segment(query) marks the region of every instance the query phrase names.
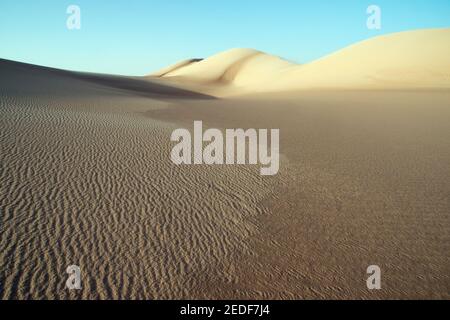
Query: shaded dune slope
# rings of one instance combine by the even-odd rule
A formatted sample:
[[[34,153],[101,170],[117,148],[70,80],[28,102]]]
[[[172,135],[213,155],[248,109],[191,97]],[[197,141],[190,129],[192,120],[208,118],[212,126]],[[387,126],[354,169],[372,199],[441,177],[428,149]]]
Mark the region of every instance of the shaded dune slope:
[[[16,92],[22,94],[52,94],[59,95],[76,93],[75,92],[83,89],[83,94],[95,94],[100,91],[104,91],[136,95],[152,98],[161,98],[168,99],[172,98],[195,99],[211,99],[214,97],[184,89],[165,83],[158,82],[157,80],[150,80],[138,77],[132,77],[111,75],[69,71],[39,66],[18,62],[0,59],[0,69],[2,73],[2,77],[0,77],[0,85],[3,91]]]
[[[151,75],[151,76],[162,77],[170,74],[180,69],[193,64],[197,62],[204,60],[202,59],[188,59],[179,62],[167,67],[160,70],[152,74]]]

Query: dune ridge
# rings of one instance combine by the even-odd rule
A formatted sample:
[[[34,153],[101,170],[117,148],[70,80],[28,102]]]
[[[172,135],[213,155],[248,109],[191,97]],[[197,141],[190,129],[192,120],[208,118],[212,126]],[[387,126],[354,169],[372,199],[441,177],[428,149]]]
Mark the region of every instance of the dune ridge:
[[[174,64],[165,68],[161,69],[151,75],[155,76],[160,77],[166,76],[178,70],[195,63],[204,60],[202,59],[187,59]]]
[[[274,76],[283,70],[295,66],[295,65],[280,58],[253,49],[238,48],[231,49],[195,63],[185,64],[183,61],[175,66],[181,65],[179,68],[174,68],[168,72],[164,72],[165,68],[151,75],[156,76],[165,73],[162,77],[166,78],[203,83],[212,83],[226,85],[244,86],[256,84],[261,81],[260,76]]]
[[[0,87],[3,92],[13,92],[17,94],[38,95],[50,94],[59,96],[64,95],[71,94],[76,91],[89,92],[90,95],[98,95],[99,93],[136,95],[149,98],[160,99],[210,99],[214,97],[203,94],[178,87],[166,82],[163,83],[157,79],[145,79],[141,77],[137,77],[103,74],[71,71],[35,65],[2,59],[0,59],[0,68],[2,71],[2,77],[0,77]]]

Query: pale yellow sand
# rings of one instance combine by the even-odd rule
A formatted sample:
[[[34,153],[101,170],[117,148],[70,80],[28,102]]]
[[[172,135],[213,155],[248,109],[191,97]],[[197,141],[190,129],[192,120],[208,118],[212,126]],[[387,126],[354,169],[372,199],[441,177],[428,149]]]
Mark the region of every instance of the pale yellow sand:
[[[216,99],[206,94],[237,95],[254,88],[251,74],[280,74],[280,70],[294,70],[297,66],[252,50],[239,50],[241,59],[254,60],[240,77],[245,64],[237,62],[240,68],[222,68],[226,75],[218,82],[208,76],[186,83],[187,78],[131,78],[68,72],[0,60],[0,298],[72,298],[112,298],[135,299],[176,298],[450,298],[450,177],[448,173],[450,158],[450,91],[441,89],[448,83],[440,75],[421,83],[421,90],[324,90],[286,90],[275,93],[253,94],[238,98]],[[259,166],[201,166],[177,167],[170,162],[170,133],[181,126],[191,128],[193,120],[204,120],[204,126],[222,128],[280,128],[282,157],[279,175],[272,177],[260,177]],[[70,263],[81,266],[83,289],[77,293],[67,291],[65,269]],[[377,263],[382,269],[382,291],[370,293],[366,288],[366,267]],[[180,72],[201,63],[191,61],[160,73]],[[233,81],[250,84],[240,93]],[[431,90],[425,85],[441,79]]]
[[[280,92],[313,89],[389,89],[450,88],[450,29],[433,29],[404,32],[373,38],[354,45],[316,61],[303,65],[297,65],[264,53],[249,49],[235,49],[222,53],[201,61],[188,64],[182,64],[166,73],[157,72],[153,76],[161,76],[165,79],[177,83],[184,83],[189,86],[197,85],[196,89],[221,96],[238,95],[257,92]]]

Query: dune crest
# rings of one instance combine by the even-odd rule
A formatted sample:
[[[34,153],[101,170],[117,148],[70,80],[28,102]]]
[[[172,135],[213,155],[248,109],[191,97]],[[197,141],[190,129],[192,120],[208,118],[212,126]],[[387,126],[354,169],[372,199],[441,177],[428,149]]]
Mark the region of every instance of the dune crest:
[[[450,29],[437,29],[435,30],[422,30],[398,33],[378,37],[355,44],[333,54],[304,66],[293,68],[287,73],[272,83],[268,83],[264,89],[272,91],[321,88],[354,89],[407,89],[430,88],[450,88]]]
[[[151,76],[161,77],[169,75],[169,74],[174,72],[185,67],[193,64],[203,60],[204,59],[186,59],[188,60],[183,60],[179,62],[159,70],[160,71],[155,72],[150,75]]]
[[[262,77],[275,77],[282,71],[296,65],[279,58],[253,49],[231,49],[195,63],[191,63],[187,64],[182,62],[176,64],[177,68],[168,68],[169,71],[164,73],[162,77],[179,81],[193,82],[207,84],[245,86],[254,85],[260,82]],[[165,69],[152,74],[154,76],[159,76]]]
[[[379,36],[350,46],[328,56],[304,65],[298,65],[253,49],[232,49],[195,63],[183,63],[175,68],[169,68],[167,73],[158,72],[152,75],[187,85],[201,84],[200,90],[207,91],[214,85],[216,94],[218,85],[224,89],[225,95],[258,92],[278,92],[311,89],[391,89],[450,88],[450,28],[411,31]]]

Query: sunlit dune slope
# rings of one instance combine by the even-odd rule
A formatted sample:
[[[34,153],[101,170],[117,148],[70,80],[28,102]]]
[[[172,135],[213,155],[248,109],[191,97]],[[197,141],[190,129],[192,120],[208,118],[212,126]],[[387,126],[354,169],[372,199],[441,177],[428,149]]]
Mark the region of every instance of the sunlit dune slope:
[[[309,89],[408,89],[433,88],[450,88],[450,29],[430,29],[405,32],[376,37],[353,45],[323,58],[304,65],[298,65],[252,49],[234,49],[213,56],[202,61],[186,64],[163,73],[155,73],[154,76],[161,76],[166,79],[189,84],[197,83],[227,87],[232,86],[235,93],[290,91]]]
[[[207,59],[195,63],[191,63],[181,68],[174,68],[174,71],[164,73],[165,78],[175,79],[179,81],[194,82],[206,84],[245,86],[255,85],[268,78],[280,77],[282,71],[289,69],[296,65],[274,56],[269,55],[259,51],[251,49],[232,49],[213,56]],[[156,76],[160,75],[164,70],[152,74]]]

